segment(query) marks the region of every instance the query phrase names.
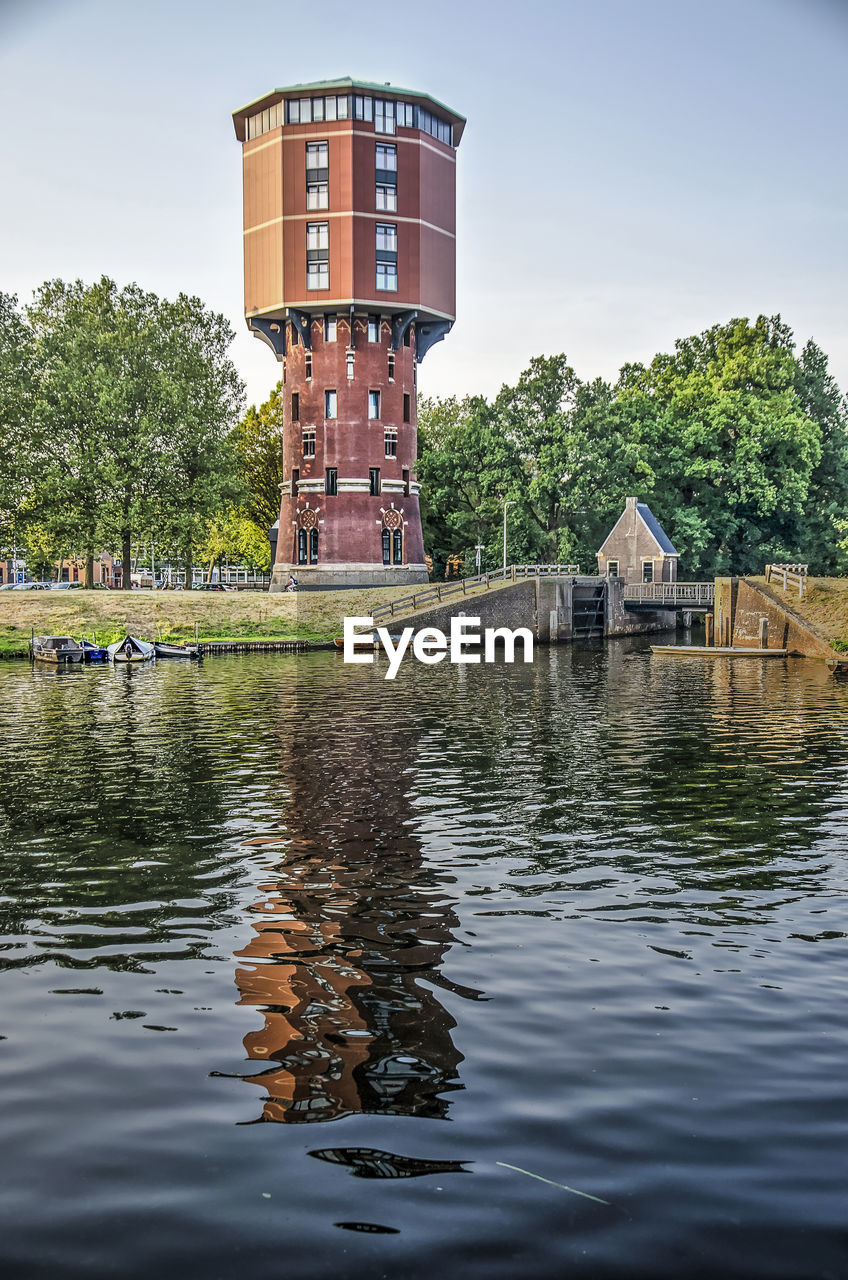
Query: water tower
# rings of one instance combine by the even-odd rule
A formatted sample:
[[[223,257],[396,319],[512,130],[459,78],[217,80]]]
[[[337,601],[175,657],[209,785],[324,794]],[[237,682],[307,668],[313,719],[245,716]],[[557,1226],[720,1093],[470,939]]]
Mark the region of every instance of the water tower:
[[[431,346],[448,333],[455,319],[455,163],[465,119],[425,93],[345,78],[275,90],[234,113],[235,131],[243,146],[245,315],[249,329],[271,347],[282,366],[284,405],[283,485],[272,590],[282,590],[291,572],[305,585],[392,585],[427,581],[415,472],[417,367]]]

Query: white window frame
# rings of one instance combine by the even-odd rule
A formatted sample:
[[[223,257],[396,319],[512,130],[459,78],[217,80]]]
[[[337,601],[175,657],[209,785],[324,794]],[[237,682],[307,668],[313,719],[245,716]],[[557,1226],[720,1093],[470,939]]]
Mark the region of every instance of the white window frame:
[[[333,389],[327,389],[324,394],[325,396],[325,410],[324,415],[326,419],[336,419],[338,412],[338,404],[337,391]]]
[[[379,390],[371,389],[368,393],[368,420],[377,422],[380,418],[381,402],[381,395]]]
[[[396,212],[398,207],[397,202],[397,185],[380,184],[376,184],[375,201],[377,212]]]
[[[392,263],[378,262],[376,274],[376,287],[377,291],[388,292],[397,292],[398,286],[398,278],[397,263]]]

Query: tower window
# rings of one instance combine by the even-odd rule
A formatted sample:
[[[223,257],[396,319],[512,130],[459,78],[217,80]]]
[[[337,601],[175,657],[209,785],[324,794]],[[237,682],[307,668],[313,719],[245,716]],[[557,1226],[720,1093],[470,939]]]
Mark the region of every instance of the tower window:
[[[377,144],[375,155],[376,169],[378,180],[392,185],[396,184],[397,162],[397,147],[393,144]]]
[[[408,393],[404,393],[403,398],[403,419],[404,423],[409,423],[411,419],[411,398]]]
[[[392,430],[385,431],[385,456],[388,458],[393,458],[397,456],[397,443],[398,439],[397,432]]]
[[[347,377],[350,381],[354,378],[355,368],[355,359],[353,353],[347,355],[346,360],[346,369]]]
[[[378,291],[397,291],[397,263],[377,262],[376,287]]]
[[[326,468],[325,477],[325,493],[329,496],[337,496],[338,490],[338,473],[337,468]]]
[[[389,252],[396,255],[397,251],[397,228],[395,224],[376,223],[376,248],[378,252]]]
[[[369,343],[374,342],[379,342],[381,339],[380,327],[381,327],[380,317],[375,315],[370,315],[368,319],[368,339]]]
[[[303,457],[314,457],[316,450],[316,433],[314,428],[308,428],[303,430],[303,444],[302,449]]]
[[[388,357],[388,377],[390,382],[394,382],[395,366],[395,358],[393,353],[390,353]]]
[[[374,99],[374,123],[376,132],[395,134],[395,101],[388,100]]]
[[[328,141],[319,142],[306,144],[306,168],[308,181],[315,181],[326,180],[328,176]]]
[[[337,416],[337,392],[334,390],[325,390],[325,418],[334,420]]]
[[[380,400],[381,398],[379,390],[369,390],[368,395],[368,416],[369,420],[378,420],[380,417]]]
[[[303,565],[308,563],[307,546],[307,532],[304,528],[298,531],[298,563]]]
[[[380,493],[380,468],[369,468],[369,475],[370,496],[378,496]]]
[[[384,565],[388,566],[391,562],[391,531],[383,528],[381,537],[382,543],[382,560]]]
[[[393,562],[396,564],[403,564],[403,545],[402,530],[394,530],[392,539],[393,543]]]
[[[307,289],[329,289],[329,224],[325,222],[307,222]]]
[[[397,211],[397,186],[383,183],[377,183],[376,188],[376,207],[377,211],[386,211],[393,212]]]
[[[292,421],[299,421],[300,416],[299,399],[299,393],[296,392],[291,395],[291,413]]]
[[[337,339],[337,319],[335,314],[324,316],[324,342],[335,342]]]
[[[311,353],[307,353],[305,357],[305,376],[307,380],[312,380],[312,358]]]
[[[328,185],[325,181],[321,183],[307,183],[306,194],[306,207],[308,211],[327,209],[329,205],[328,196]]]
[[[312,565],[318,562],[318,542],[319,536],[317,528],[309,531],[309,560]]]

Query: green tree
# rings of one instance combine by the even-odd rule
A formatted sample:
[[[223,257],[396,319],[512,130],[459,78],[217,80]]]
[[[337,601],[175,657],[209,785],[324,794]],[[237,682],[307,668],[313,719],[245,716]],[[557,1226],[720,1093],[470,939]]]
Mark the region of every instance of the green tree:
[[[679,550],[687,575],[761,571],[764,561],[785,558],[792,550],[786,536],[804,509],[814,470],[822,455],[822,429],[805,411],[796,390],[797,369],[791,332],[778,316],[760,316],[754,324],[742,318],[676,342],[674,354],[657,355],[649,366],[625,366],[616,389],[617,400],[642,442],[644,459],[654,477],[651,505]]]
[[[460,400],[452,397],[444,399],[421,399],[418,408],[418,456],[417,473],[422,485],[421,508],[425,546],[437,565],[443,564],[452,553],[464,556],[467,571],[474,562],[474,547],[489,543],[499,518],[499,494],[504,489],[492,428],[493,410],[483,397],[470,397]]]
[[[828,369],[828,358],[813,340],[808,340],[796,364],[795,389],[801,406],[807,417],[818,425],[822,440],[821,456],[812,471],[807,498],[802,513],[795,513],[786,534],[787,542],[796,550],[790,559],[808,562],[813,574],[834,575],[848,567],[839,543],[848,529],[848,418],[846,400]]]
[[[174,301],[163,300],[133,284],[120,289],[105,276],[93,285],[49,281],[38,290],[28,314],[36,337],[39,369],[32,436],[39,463],[39,482],[30,514],[64,549],[86,557],[85,583],[90,586],[95,550],[119,546],[124,567],[124,587],[129,589],[132,541],[154,534],[156,541],[178,546],[190,572],[194,546],[201,542],[207,522],[236,492],[232,452],[227,440],[240,407],[242,388],[227,352],[233,333],[224,317],[208,311],[198,299],[181,295]]]
[[[239,478],[244,490],[241,506],[244,513],[265,535],[278,519],[280,511],[280,487],[283,481],[283,387],[280,381],[260,408],[251,406],[232,433],[232,438]]]
[[[34,464],[30,440],[30,405],[35,368],[35,352],[32,332],[19,308],[15,297],[0,292],[0,543],[10,550],[21,540],[23,531],[23,510],[30,499]]]

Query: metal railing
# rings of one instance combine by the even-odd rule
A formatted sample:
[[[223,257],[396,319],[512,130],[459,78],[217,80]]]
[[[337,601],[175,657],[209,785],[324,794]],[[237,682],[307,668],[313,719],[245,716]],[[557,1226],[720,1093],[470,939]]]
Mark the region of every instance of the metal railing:
[[[686,603],[708,605],[714,603],[714,582],[657,582],[649,584],[645,583],[629,584],[624,587],[623,597],[625,601],[652,601],[668,603]]]
[[[766,583],[770,584],[774,578],[781,580],[782,589],[785,591],[790,587],[797,589],[799,599],[803,598],[807,586],[808,564],[768,564],[765,568]]]
[[[372,616],[375,624],[434,602],[438,603],[458,595],[476,594],[479,590],[485,592],[491,588],[524,579],[543,576],[580,576],[579,565],[515,565],[455,581],[435,584],[423,590],[373,609]]]

